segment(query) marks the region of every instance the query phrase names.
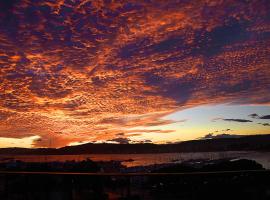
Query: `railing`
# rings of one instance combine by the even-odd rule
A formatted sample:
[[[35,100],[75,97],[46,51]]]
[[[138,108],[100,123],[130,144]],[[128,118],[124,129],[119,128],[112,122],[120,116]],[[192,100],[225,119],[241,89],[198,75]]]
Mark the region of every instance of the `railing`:
[[[10,174],[39,175],[71,175],[90,176],[176,176],[174,175],[180,176],[184,176],[203,175],[211,175],[211,174],[215,175],[228,174],[253,173],[270,173],[270,170],[235,170],[231,171],[217,171],[203,172],[205,171],[199,172],[191,172],[171,173],[147,173],[143,172],[127,173],[111,173],[101,172],[97,173],[87,172],[53,172],[47,171],[49,172],[39,171],[41,172],[35,171],[0,171],[0,174]]]
[[[164,195],[164,199],[170,199],[166,195],[171,193],[167,188],[172,188],[178,200],[179,194],[188,196],[189,195],[200,195],[201,191],[204,190],[203,194],[210,194],[220,193],[220,190],[225,190],[223,194],[231,192],[229,186],[233,183],[231,187],[234,187],[241,191],[241,184],[244,189],[248,188],[247,184],[251,184],[253,188],[258,194],[262,195],[262,186],[270,189],[270,170],[239,170],[237,171],[223,171],[201,172],[169,173],[98,173],[76,172],[62,172],[12,171],[0,171],[0,184],[2,191],[0,188],[0,200],[7,200],[27,199],[31,200],[38,199],[54,200],[53,194],[57,193],[63,196],[59,199],[77,200],[92,199],[110,199],[110,192],[113,191],[123,199],[134,199],[134,194],[141,197],[136,199],[155,199],[155,195]],[[84,197],[80,196],[86,189],[93,192]],[[236,180],[238,181],[236,186],[234,185]],[[172,181],[173,185],[170,185]]]

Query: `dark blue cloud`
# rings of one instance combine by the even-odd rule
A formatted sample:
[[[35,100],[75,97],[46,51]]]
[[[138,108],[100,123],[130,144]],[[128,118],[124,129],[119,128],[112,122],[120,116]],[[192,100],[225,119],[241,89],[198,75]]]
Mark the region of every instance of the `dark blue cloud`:
[[[237,122],[245,123],[248,122],[253,122],[251,120],[241,119],[223,119],[224,121]]]

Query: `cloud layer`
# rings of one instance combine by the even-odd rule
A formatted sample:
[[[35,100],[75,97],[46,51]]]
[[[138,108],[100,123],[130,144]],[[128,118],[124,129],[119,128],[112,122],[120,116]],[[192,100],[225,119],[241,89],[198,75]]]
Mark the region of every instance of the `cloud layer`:
[[[260,119],[270,119],[270,115],[266,115],[260,116],[258,114],[254,113],[249,115],[251,118]]]
[[[54,146],[63,146],[76,141],[112,140],[118,138],[117,134],[122,133],[121,138],[127,138],[131,128],[158,126],[175,122],[162,119],[166,115],[180,109],[206,104],[231,102],[241,104],[269,104],[270,100],[270,56],[270,20],[269,16],[270,4],[269,0],[237,1],[180,1],[176,0],[155,2],[149,1],[121,1],[84,0],[78,1],[62,0],[50,1],[18,0],[0,1],[0,137],[22,138],[37,135],[42,137],[33,144],[39,146],[48,146],[51,137],[54,141]]]

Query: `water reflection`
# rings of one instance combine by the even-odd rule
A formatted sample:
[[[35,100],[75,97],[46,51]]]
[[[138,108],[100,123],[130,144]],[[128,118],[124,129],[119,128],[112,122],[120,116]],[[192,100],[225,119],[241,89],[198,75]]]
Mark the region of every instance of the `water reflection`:
[[[114,160],[121,161],[122,165],[127,166],[125,167],[143,166],[155,164],[169,163],[172,162],[180,163],[184,161],[202,159],[212,159],[235,158],[242,158],[254,160],[259,163],[263,165],[263,168],[270,169],[270,152],[249,152],[239,151],[241,152],[233,151],[228,151],[226,152],[207,152],[185,153],[171,153],[149,154],[98,154],[76,155],[31,155],[5,156],[0,156],[0,161],[5,162],[12,159],[20,160],[26,162],[48,162],[59,161],[61,162],[74,160],[75,161],[80,161],[88,159],[95,161],[109,161]]]

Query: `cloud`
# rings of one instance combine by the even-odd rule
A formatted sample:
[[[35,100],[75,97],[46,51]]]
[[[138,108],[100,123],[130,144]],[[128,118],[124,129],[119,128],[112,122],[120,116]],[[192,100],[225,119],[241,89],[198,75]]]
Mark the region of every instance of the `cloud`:
[[[270,115],[265,115],[259,116],[259,115],[255,113],[253,114],[248,115],[252,118],[259,119],[270,119]]]
[[[119,137],[115,134],[131,128],[161,126],[178,122],[171,120],[164,120],[165,116],[178,110],[208,104],[230,103],[241,104],[270,104],[269,89],[270,84],[269,55],[269,4],[267,0],[244,1],[180,1],[176,0],[155,2],[149,1],[79,1],[47,0],[41,1],[27,0],[11,1],[1,1],[0,7],[3,12],[0,15],[1,26],[0,33],[0,136],[18,138],[39,135],[43,140],[35,142],[36,147],[45,145],[49,135],[55,140],[54,145],[58,147],[73,142],[107,140]],[[56,132],[63,133],[59,136]]]
[[[132,130],[130,130],[126,132],[135,133],[171,133],[175,131],[176,130],[168,130],[154,129],[149,130],[151,129],[136,129],[138,130],[134,129]]]
[[[109,140],[106,141],[111,142],[115,142],[121,144],[129,144],[130,140],[131,139],[126,138],[122,138],[118,137],[120,138],[116,138]]]
[[[158,126],[162,126],[177,123],[182,123],[187,121],[186,119],[182,120],[170,120],[162,119],[160,118],[166,115],[162,113],[157,113],[155,114],[150,114],[138,116],[114,117],[106,118],[102,119],[99,123],[104,124],[109,124],[121,127],[127,127],[142,126],[147,127]]]
[[[270,126],[270,123],[257,123],[262,125],[265,126]]]
[[[122,133],[117,133],[116,136],[124,136],[126,134]]]
[[[224,129],[226,130],[221,130],[224,132],[231,131],[231,129]]]
[[[255,113],[248,115],[249,116],[252,118],[259,118],[259,115]]]
[[[182,123],[188,121],[185,119],[183,120],[176,120],[178,121],[170,120],[158,120],[153,122],[149,122],[143,125],[146,126],[160,126],[172,124],[177,123]]]
[[[244,123],[249,122],[253,122],[253,121],[245,119],[233,119],[219,118],[214,118],[210,121],[215,122],[221,120],[225,121],[234,122],[239,122]],[[231,129],[225,129],[227,130],[222,130],[224,131],[228,131]]]
[[[221,120],[223,120],[223,118],[217,117],[212,119],[211,118],[211,122],[215,122]]]
[[[253,122],[251,120],[241,119],[224,119],[222,120],[226,121],[239,122],[244,123],[249,122]]]
[[[212,133],[208,133],[210,134],[206,134],[204,137],[198,138],[202,140],[209,139],[214,139],[229,138],[239,138],[244,136],[240,135],[229,134],[225,134],[213,135]]]
[[[149,140],[144,140],[141,142],[146,143],[152,143],[152,141],[148,139]]]
[[[270,115],[263,115],[265,116],[261,116],[260,119],[270,119]]]

